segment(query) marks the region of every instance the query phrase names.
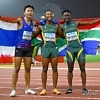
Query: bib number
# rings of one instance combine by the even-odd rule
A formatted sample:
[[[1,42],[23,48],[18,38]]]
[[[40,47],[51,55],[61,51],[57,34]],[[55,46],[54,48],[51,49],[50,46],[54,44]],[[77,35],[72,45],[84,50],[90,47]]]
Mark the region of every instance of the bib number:
[[[78,40],[76,39],[78,39],[77,32],[69,32],[71,33],[66,33],[66,37],[68,41]]]
[[[55,33],[46,33],[44,34],[45,36],[45,41],[55,41]]]
[[[24,31],[23,34],[23,39],[27,40],[31,40],[32,32]]]

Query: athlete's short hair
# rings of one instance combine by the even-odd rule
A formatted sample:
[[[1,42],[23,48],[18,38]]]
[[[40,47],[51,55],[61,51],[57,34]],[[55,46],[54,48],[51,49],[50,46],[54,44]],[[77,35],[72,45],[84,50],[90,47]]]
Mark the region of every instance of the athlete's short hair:
[[[69,12],[71,15],[71,11],[67,9],[66,9],[62,11],[62,16],[65,12]]]
[[[44,12],[48,12],[49,11],[53,13],[54,12],[50,9],[48,9]]]
[[[27,5],[24,7],[24,11],[27,9],[25,8],[29,8],[29,7],[33,9],[34,11],[34,7],[31,5]]]

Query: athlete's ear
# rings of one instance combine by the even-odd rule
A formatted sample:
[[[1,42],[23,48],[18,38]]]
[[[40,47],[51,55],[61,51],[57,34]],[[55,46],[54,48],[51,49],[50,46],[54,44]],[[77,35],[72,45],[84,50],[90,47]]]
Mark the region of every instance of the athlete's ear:
[[[45,16],[41,16],[40,19],[45,19]]]
[[[54,13],[52,15],[54,18]]]
[[[25,17],[25,13],[24,11],[24,15]]]

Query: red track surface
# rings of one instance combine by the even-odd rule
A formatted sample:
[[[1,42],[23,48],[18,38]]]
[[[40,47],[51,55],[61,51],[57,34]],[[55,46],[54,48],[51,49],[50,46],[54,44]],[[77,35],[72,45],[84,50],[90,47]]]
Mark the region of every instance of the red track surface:
[[[42,67],[40,66],[33,67],[31,71],[31,88],[36,91],[37,91],[38,94],[36,95],[25,95],[24,93],[25,85],[24,74],[24,70],[22,67],[19,74],[19,77],[17,85],[17,92],[18,96],[14,97],[10,97],[9,95],[11,91],[11,84],[13,68],[3,68],[4,66],[1,65],[0,66],[0,100],[37,100],[35,99],[40,100],[73,100],[100,100],[100,63],[88,63],[86,64],[87,80],[87,89],[89,90],[89,94],[87,95],[82,95],[82,92],[81,81],[79,68],[77,64],[75,64],[74,72],[73,83],[73,93],[71,94],[65,94],[65,92],[68,86],[67,79],[67,67],[66,63],[63,63],[58,65],[59,71],[58,88],[61,92],[61,95],[58,95],[58,96],[52,93],[52,71],[50,66],[48,72],[47,89],[47,95],[45,96],[40,96],[39,94],[42,88],[41,79],[41,73]],[[5,66],[6,67],[6,64]]]

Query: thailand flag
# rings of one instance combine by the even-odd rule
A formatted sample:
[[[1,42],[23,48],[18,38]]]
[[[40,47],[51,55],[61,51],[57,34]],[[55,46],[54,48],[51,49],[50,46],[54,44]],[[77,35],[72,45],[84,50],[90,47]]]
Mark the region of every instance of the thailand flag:
[[[0,21],[0,63],[12,63],[13,61],[14,54],[15,50],[16,39],[17,35],[17,24],[8,23],[6,22]]]

